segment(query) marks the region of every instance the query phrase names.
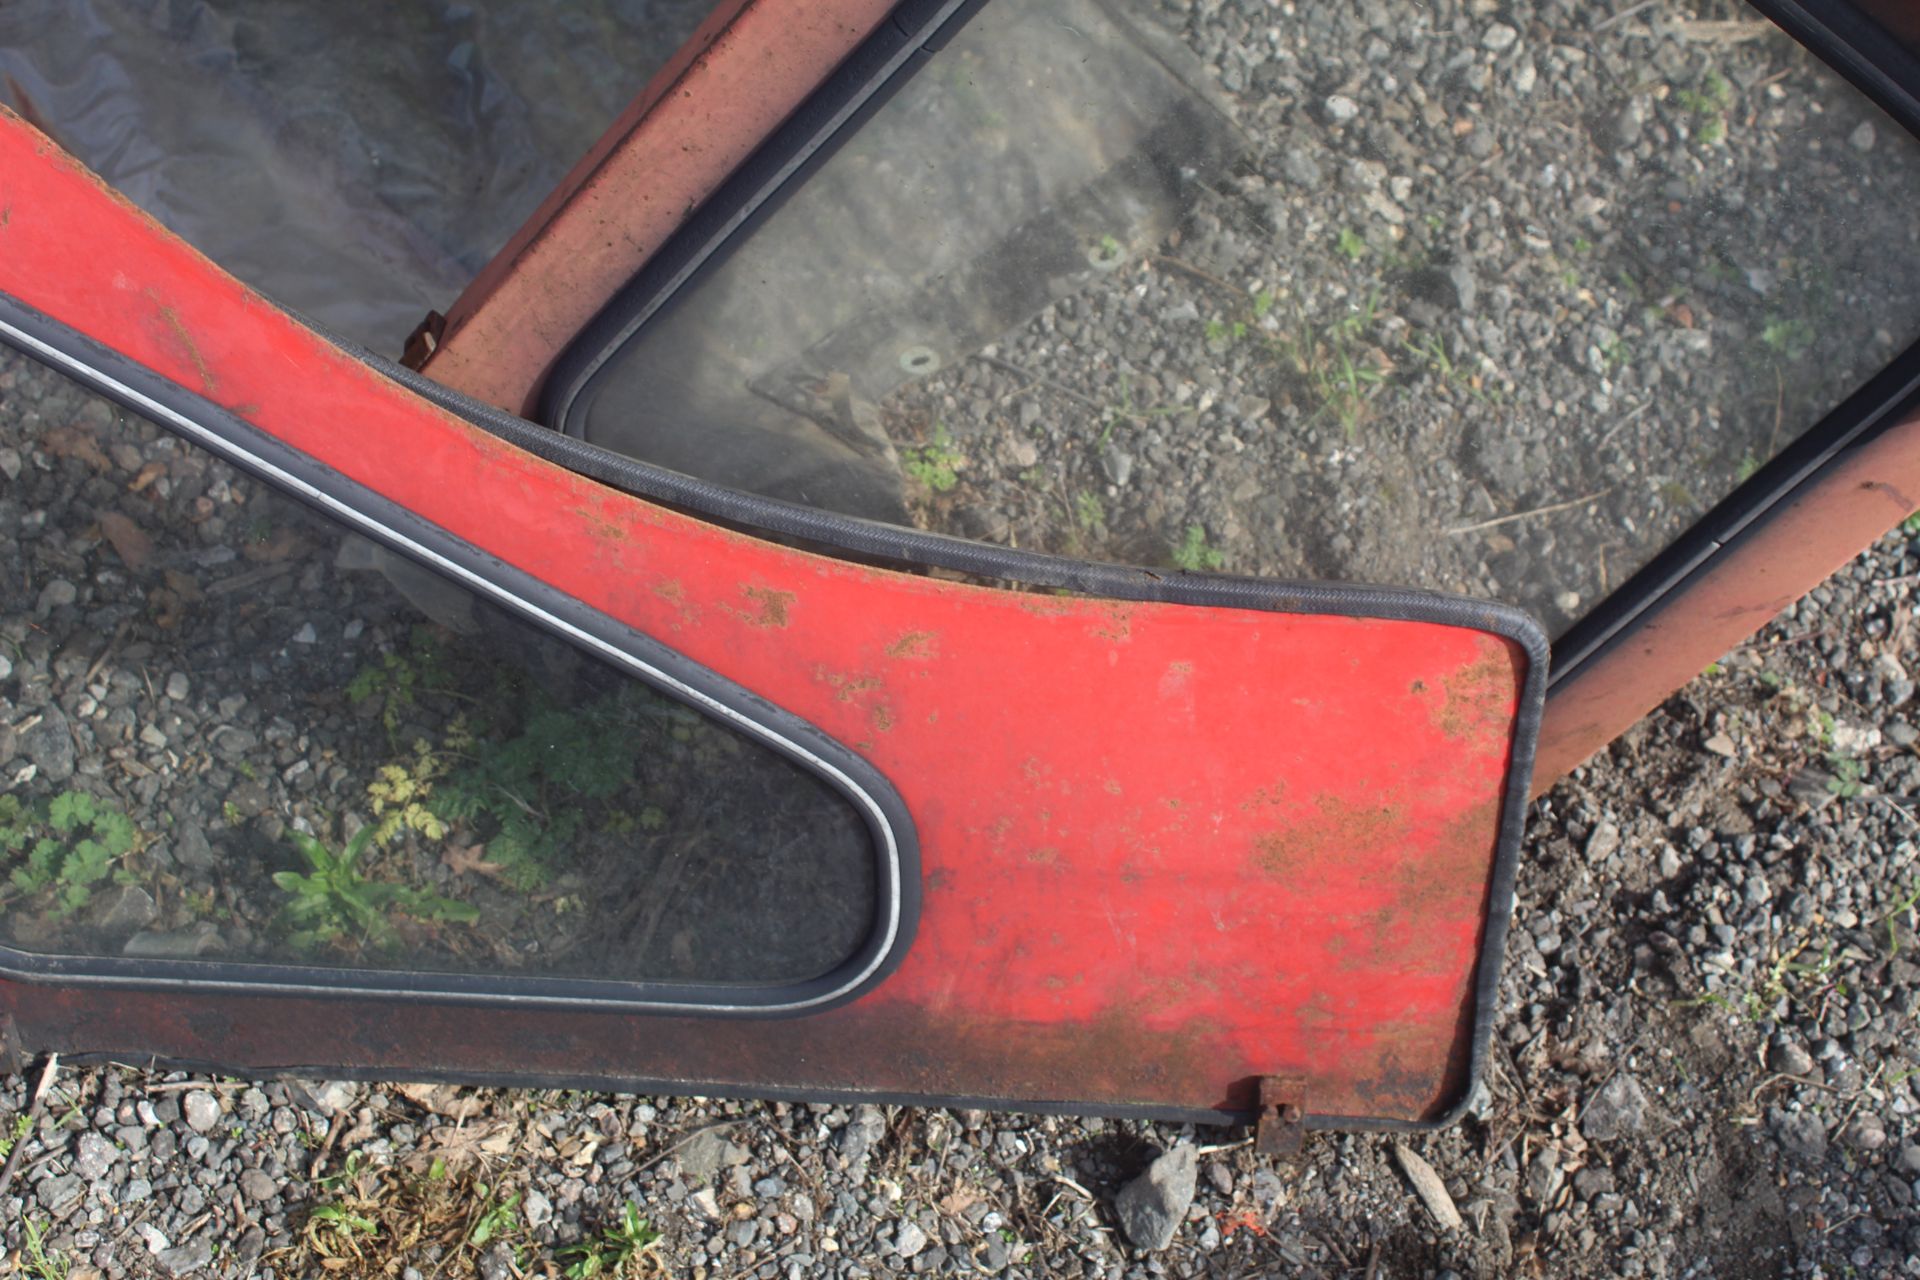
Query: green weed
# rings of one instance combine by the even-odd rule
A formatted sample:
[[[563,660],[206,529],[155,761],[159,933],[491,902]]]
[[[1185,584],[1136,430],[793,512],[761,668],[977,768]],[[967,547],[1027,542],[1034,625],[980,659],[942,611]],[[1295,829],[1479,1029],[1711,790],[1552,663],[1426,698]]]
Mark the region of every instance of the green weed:
[[[1103,426],[1098,444],[1103,448],[1107,445],[1117,424],[1121,421],[1144,422],[1173,415],[1179,411],[1178,406],[1169,404],[1147,407],[1136,404],[1133,396],[1130,377],[1123,372],[1120,377],[1121,395],[1118,402],[1107,407],[1103,415]],[[1238,333],[1242,335],[1247,331],[1244,323],[1236,322]]]
[[[382,723],[391,739],[397,735],[406,714],[416,708],[423,694],[448,692],[451,684],[442,649],[432,630],[425,626],[416,626],[411,631],[407,653],[384,653],[378,662],[361,668],[346,687],[346,695],[355,705],[378,699]]]
[[[1796,359],[1805,353],[1813,344],[1817,335],[1813,325],[1803,318],[1776,318],[1770,320],[1763,326],[1760,337],[1761,344],[1777,355],[1789,359]]]
[[[28,1270],[24,1273],[28,1280],[68,1280],[72,1265],[64,1253],[48,1250],[45,1243],[47,1228],[29,1216],[23,1220],[24,1243],[23,1254]]]
[[[1188,572],[1215,572],[1223,568],[1225,561],[1224,553],[1208,545],[1206,530],[1199,522],[1187,524],[1181,541],[1172,549],[1171,558],[1175,565]]]
[[[1075,522],[1083,532],[1091,533],[1103,524],[1105,520],[1104,506],[1100,498],[1095,494],[1083,491],[1075,496]]]
[[[95,886],[111,874],[117,861],[135,849],[139,837],[131,820],[120,810],[79,791],[65,791],[45,802],[29,805],[12,795],[0,795],[0,852],[17,861],[7,875],[12,886],[25,896],[51,892],[51,914],[57,918],[68,917],[89,903]]]
[[[588,708],[563,708],[537,687],[528,688],[525,716],[517,732],[468,743],[467,763],[436,781],[429,803],[440,820],[468,823],[485,843],[488,860],[499,866],[504,879],[524,890],[547,884],[561,856],[593,813],[612,824],[621,814],[609,804],[634,783],[643,737],[633,731],[638,701],[647,696],[626,686]],[[631,824],[652,830],[665,826],[667,815],[650,807],[631,819]]]
[[[899,450],[903,469],[907,475],[932,492],[945,493],[955,488],[958,482],[958,470],[965,466],[965,456],[954,447],[950,434],[943,423],[935,423],[932,442],[922,446],[907,446]]]
[[[1694,136],[1709,146],[1724,140],[1727,134],[1727,115],[1734,104],[1735,96],[1731,84],[1716,71],[1709,71],[1697,89],[1676,89],[1672,96],[1674,104],[1695,118]]]
[[[1336,240],[1336,246],[1339,252],[1351,262],[1357,262],[1368,254],[1369,247],[1363,236],[1350,227],[1341,229]]]
[[[445,823],[428,804],[437,781],[447,770],[447,761],[423,740],[416,740],[411,757],[381,766],[367,789],[370,807],[377,820],[375,841],[384,844],[403,831],[414,831],[430,840],[440,840],[446,833]],[[466,741],[464,721],[456,718],[449,730],[449,741]]]
[[[606,1227],[597,1236],[561,1250],[557,1258],[566,1264],[564,1274],[567,1280],[596,1280],[600,1277],[617,1277],[633,1273],[641,1259],[657,1242],[659,1235],[640,1214],[636,1205],[629,1201],[622,1206],[619,1219]]]
[[[496,1191],[490,1191],[486,1183],[479,1183],[475,1189],[484,1206],[468,1232],[467,1243],[477,1249],[485,1246],[497,1237],[510,1233],[519,1227],[520,1221],[517,1210],[521,1197],[517,1192],[500,1197]]]
[[[377,835],[376,826],[363,826],[337,855],[312,836],[295,831],[289,837],[310,868],[306,874],[291,871],[274,873],[273,882],[291,896],[283,910],[291,929],[287,940],[298,948],[352,941],[382,949],[397,940],[390,916],[397,911],[420,919],[471,924],[479,918],[474,906],[408,886],[368,879],[359,870],[360,859]]]
[[[25,1140],[32,1130],[31,1119],[23,1112],[15,1116],[8,1133],[5,1137],[0,1137],[0,1160],[12,1154],[12,1149],[17,1142]]]

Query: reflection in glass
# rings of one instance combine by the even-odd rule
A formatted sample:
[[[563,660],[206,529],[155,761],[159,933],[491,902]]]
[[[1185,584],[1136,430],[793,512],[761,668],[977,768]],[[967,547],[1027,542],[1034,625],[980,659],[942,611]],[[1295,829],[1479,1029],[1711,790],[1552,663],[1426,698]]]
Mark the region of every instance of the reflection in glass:
[[[567,427],[665,464],[781,496],[1026,548],[1200,570],[1417,586],[1510,600],[1560,632],[1920,334],[1920,155],[1911,136],[1750,9],[1706,0],[1610,17],[1606,7],[1545,5],[1521,25],[1473,5],[1140,6],[1096,0],[995,0],[779,212],[610,364]]]
[[[839,795],[777,755],[358,539],[147,422],[126,417],[55,373],[5,351],[0,363],[0,721],[0,938],[38,952],[697,982],[786,983],[821,976],[864,944],[876,913],[874,856],[865,825]]]

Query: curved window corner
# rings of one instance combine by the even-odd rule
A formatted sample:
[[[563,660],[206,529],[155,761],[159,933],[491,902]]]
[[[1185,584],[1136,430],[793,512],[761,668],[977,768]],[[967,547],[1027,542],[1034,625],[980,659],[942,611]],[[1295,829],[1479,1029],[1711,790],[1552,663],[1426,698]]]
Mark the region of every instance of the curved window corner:
[[[534,582],[493,580],[497,602],[381,542],[379,499],[331,492],[354,527],[258,477],[277,466],[235,435],[216,448],[253,463],[245,471],[150,420],[122,412],[58,371],[0,347],[0,455],[12,462],[0,506],[10,585],[0,610],[0,945],[0,967],[31,977],[545,1001],[682,1012],[807,1011],[863,989],[901,952],[911,925],[912,834],[891,788],[862,761],[795,718],[748,702],[717,678]]]

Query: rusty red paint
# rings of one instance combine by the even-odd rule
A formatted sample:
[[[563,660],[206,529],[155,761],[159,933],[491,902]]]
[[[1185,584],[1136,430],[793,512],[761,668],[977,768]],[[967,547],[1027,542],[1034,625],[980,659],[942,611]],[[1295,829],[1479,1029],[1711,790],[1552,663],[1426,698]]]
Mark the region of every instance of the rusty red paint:
[[[516,414],[531,414],[541,385],[556,357],[676,229],[892,10],[894,0],[725,0],[451,307],[421,370],[444,384]]]
[[[316,338],[119,200],[15,118],[0,115],[0,202],[14,211],[0,238],[0,290],[246,418],[281,441],[859,747],[903,794],[922,840],[923,906],[917,939],[897,973],[852,1005],[798,1020],[725,1021],[349,1002],[0,985],[0,1000],[33,1048],[157,1055],[261,1069],[329,1062],[361,1071],[659,1081],[704,1091],[910,1095],[1169,1111],[1252,1108],[1257,1077],[1298,1074],[1320,1114],[1430,1119],[1461,1094],[1501,804],[1527,655],[1516,644],[1465,626],[1055,597],[976,587],[832,560],[731,532],[612,491],[530,456],[432,407]]]

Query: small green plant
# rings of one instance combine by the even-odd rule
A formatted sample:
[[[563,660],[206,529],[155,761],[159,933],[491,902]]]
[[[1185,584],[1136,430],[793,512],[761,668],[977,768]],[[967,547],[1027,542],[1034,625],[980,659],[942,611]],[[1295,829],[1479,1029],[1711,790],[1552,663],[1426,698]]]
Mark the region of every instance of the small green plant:
[[[1760,340],[1763,345],[1778,356],[1790,359],[1796,359],[1805,353],[1813,344],[1816,334],[1813,326],[1803,318],[1784,318],[1776,317],[1768,321],[1762,328]]]
[[[1144,408],[1135,402],[1130,376],[1123,372],[1120,378],[1121,394],[1118,403],[1107,406],[1103,415],[1103,425],[1098,444],[1103,448],[1108,444],[1117,425],[1121,421],[1146,422],[1178,413],[1178,406],[1167,404]],[[1236,322],[1238,334],[1244,335],[1247,326],[1242,322]]]
[[[1672,96],[1676,105],[1695,118],[1694,134],[1702,142],[1711,145],[1724,140],[1727,132],[1727,114],[1734,104],[1734,92],[1730,83],[1717,71],[1709,71],[1697,89],[1677,89]]]
[[[625,685],[618,692],[585,708],[563,708],[537,687],[530,687],[523,721],[515,732],[466,742],[467,763],[436,782],[428,803],[440,820],[470,824],[504,879],[523,890],[547,884],[559,859],[591,817],[605,824],[621,822],[613,802],[634,785],[643,736],[632,731],[644,693]],[[668,815],[649,806],[633,818],[633,824],[652,831],[665,827]]]
[[[1386,377],[1388,367],[1384,353],[1363,349],[1378,313],[1381,296],[1377,290],[1331,323],[1318,328],[1298,318],[1293,335],[1274,339],[1273,347],[1305,380],[1320,403],[1318,412],[1331,415],[1341,426],[1346,437],[1351,440],[1367,410],[1367,404]]]
[[[1104,505],[1098,495],[1088,492],[1080,492],[1075,497],[1075,522],[1083,532],[1091,533],[1103,524],[1105,519]]]
[[[1187,524],[1181,542],[1172,549],[1172,560],[1175,565],[1188,572],[1211,572],[1220,570],[1225,564],[1224,553],[1208,544],[1206,530],[1199,522]]]
[[[1369,247],[1363,236],[1352,228],[1342,228],[1337,237],[1336,244],[1338,251],[1351,262],[1357,262],[1368,254]]]
[[[623,1205],[618,1220],[607,1226],[596,1236],[559,1251],[559,1260],[566,1263],[564,1274],[567,1280],[596,1280],[600,1277],[617,1277],[632,1273],[640,1260],[658,1241],[659,1235],[640,1214],[636,1205],[629,1201]]]
[[[517,1209],[522,1197],[517,1193],[500,1196],[484,1183],[478,1183],[475,1188],[484,1206],[467,1233],[467,1243],[476,1249],[482,1248],[495,1239],[516,1230],[521,1223]]]
[[[445,823],[428,804],[436,783],[447,769],[447,762],[423,740],[416,740],[410,757],[381,766],[367,789],[370,807],[378,820],[375,841],[385,844],[403,831],[417,832],[429,840],[440,840],[446,833]],[[449,730],[449,739],[459,743],[467,740],[464,723],[456,718]]]
[[[1857,760],[1837,753],[1830,753],[1827,758],[1830,772],[1826,785],[1829,792],[1841,799],[1853,798],[1861,794],[1863,789],[1863,768]]]
[[[28,1269],[24,1274],[31,1280],[67,1280],[71,1270],[71,1262],[64,1253],[49,1250],[46,1245],[47,1228],[29,1216],[23,1220],[24,1245],[23,1253]]]
[[[355,705],[378,699],[382,723],[391,739],[399,733],[405,715],[417,706],[423,694],[448,692],[450,680],[439,643],[431,629],[425,626],[415,626],[410,633],[408,651],[384,653],[378,662],[362,667],[346,687],[346,695]]]
[[[1901,531],[1909,536],[1920,535],[1920,511],[1908,517],[1901,523]]]
[[[6,1137],[0,1137],[0,1160],[10,1155],[15,1144],[24,1140],[31,1132],[32,1124],[28,1115],[24,1111],[14,1117]]]
[[[65,790],[43,804],[27,805],[14,795],[0,796],[0,851],[19,862],[7,874],[11,885],[23,895],[52,894],[51,913],[58,918],[68,917],[89,903],[96,884],[109,877],[119,859],[133,851],[139,839],[135,827],[124,813],[84,792]]]
[[[1244,320],[1236,319],[1229,320],[1216,318],[1208,321],[1205,327],[1205,335],[1208,343],[1221,344],[1236,343],[1245,337],[1249,331],[1248,325]]]
[[[958,482],[958,471],[966,465],[965,455],[955,448],[950,434],[944,424],[936,422],[932,440],[926,445],[903,447],[900,451],[903,469],[909,477],[934,493],[946,493],[955,488]]]
[[[371,880],[362,875],[358,863],[378,832],[372,824],[361,828],[337,855],[319,840],[300,831],[291,833],[292,842],[310,868],[307,874],[289,871],[274,873],[273,882],[291,896],[283,911],[292,928],[288,940],[294,946],[304,948],[350,940],[376,947],[389,946],[396,939],[390,915],[396,911],[422,919],[471,924],[479,917],[473,906],[407,886]]]
[[[1900,948],[1898,929],[1898,919],[1920,903],[1920,881],[1916,881],[1912,889],[1882,917],[1882,922],[1887,925],[1890,957],[1898,955]]]
[[[1403,346],[1406,351],[1417,358],[1443,381],[1451,383],[1455,380],[1458,372],[1446,349],[1444,340],[1439,334],[1427,333],[1416,339],[1403,339]]]

